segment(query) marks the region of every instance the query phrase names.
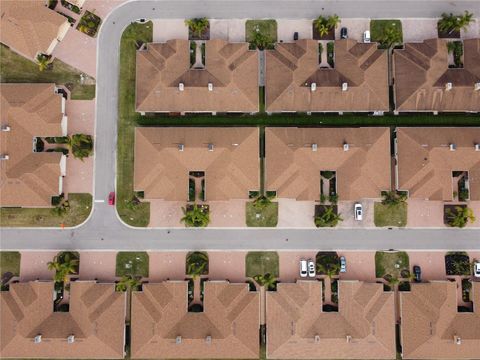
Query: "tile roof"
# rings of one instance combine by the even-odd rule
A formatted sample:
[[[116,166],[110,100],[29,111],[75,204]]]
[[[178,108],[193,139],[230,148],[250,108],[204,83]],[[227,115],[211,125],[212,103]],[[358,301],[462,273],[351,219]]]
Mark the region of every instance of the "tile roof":
[[[276,44],[275,50],[266,51],[266,110],[270,112],[291,111],[302,111],[306,112],[325,111],[389,111],[387,68],[387,55],[385,51],[377,49],[377,44],[373,43],[369,44],[358,43],[354,40],[335,40],[335,67],[326,69],[320,68],[319,63],[318,41],[305,39],[290,43],[280,43]],[[342,83],[348,83],[348,91],[342,91]],[[311,83],[316,83],[316,91],[311,91]],[[322,56],[326,57],[326,48]]]
[[[67,18],[46,7],[46,2],[37,0],[2,0],[0,3],[0,41],[17,52],[30,59],[34,59],[38,53],[47,53],[53,41],[57,40],[57,38],[62,31],[61,28],[69,27]]]
[[[136,110],[142,112],[257,112],[259,107],[258,78],[258,56],[256,51],[249,51],[247,43],[228,43],[221,39],[206,41],[205,60],[205,69],[191,69],[190,62],[190,42],[186,40],[171,40],[164,43],[155,43],[147,44],[145,49],[137,51],[136,94]],[[184,91],[179,91],[179,83],[184,83]],[[213,84],[213,91],[208,90],[208,83]]]
[[[475,144],[480,144],[480,127],[474,128],[397,128],[397,154],[398,180],[397,189],[402,190],[408,190],[411,198],[449,201],[453,199],[453,186],[452,171],[469,171],[470,200],[480,200],[480,151],[475,151]],[[456,144],[456,151],[450,151],[450,144]]]
[[[204,283],[204,297],[203,312],[188,312],[187,287],[188,282],[184,281],[166,282],[155,284],[144,284],[142,292],[134,292],[132,297],[131,354],[132,358],[182,358],[186,359],[215,358],[259,358],[259,311],[260,305],[258,292],[250,292],[247,284],[231,284],[226,281],[208,281]],[[181,337],[181,341],[177,344],[177,337]],[[210,342],[206,339],[210,336]]]
[[[0,122],[2,127],[9,126],[11,131],[1,131],[0,135],[1,143],[0,148],[3,155],[9,155],[9,160],[0,160],[0,174],[1,178],[0,187],[1,192],[0,201],[0,206],[23,206],[27,207],[40,206],[51,206],[51,197],[59,194],[59,179],[61,175],[60,162],[63,154],[56,152],[33,152],[33,137],[62,136],[62,96],[55,93],[55,84],[0,84],[1,112]]]
[[[175,201],[186,201],[188,197],[188,189],[189,171],[205,171],[206,189],[207,200],[248,199],[248,190],[255,190],[259,188],[259,137],[257,128],[146,128],[136,128],[135,139],[134,190],[144,190],[146,199],[161,199]],[[213,152],[208,149],[209,143],[214,145]],[[184,145],[183,151],[179,151],[179,143]]]
[[[395,359],[395,335],[394,296],[393,292],[383,292],[383,284],[369,283],[354,281],[339,281],[338,288],[339,307],[337,312],[322,312],[322,283],[318,281],[297,281],[297,283],[278,283],[276,292],[268,292],[266,301],[267,331],[267,358],[274,359]]]
[[[52,296],[54,289],[54,282],[39,282],[15,283],[10,285],[10,290],[0,292],[1,329],[0,340],[0,354],[6,358],[103,358],[124,358],[124,341],[126,302],[126,293],[116,292],[113,284],[99,284],[92,282],[75,281],[71,283],[69,312],[54,312]],[[66,338],[74,334],[74,343],[68,343]],[[34,339],[37,335],[41,335],[41,343],[35,343]]]
[[[382,190],[390,190],[390,132],[388,128],[266,128],[266,189],[271,190],[276,190],[278,197],[314,201],[320,199],[320,171],[336,171],[337,192],[340,200],[357,200],[363,198],[379,198]],[[344,151],[344,143],[349,143],[349,151]],[[317,144],[317,150],[313,151],[312,144]]]
[[[448,58],[447,41],[442,39],[430,39],[420,43],[406,43],[403,50],[395,50],[393,55],[396,109],[402,111],[480,111],[480,90],[474,91],[474,84],[480,82],[480,39],[463,40],[464,48],[464,68],[448,69]],[[452,89],[448,91],[444,88],[448,82],[452,83]]]
[[[402,350],[404,359],[477,359],[480,355],[480,283],[472,282],[471,296],[473,300],[474,312],[457,312],[457,286],[456,282],[441,281],[429,282],[431,283],[412,284],[410,292],[400,292]],[[460,345],[455,342],[455,337],[460,338]]]

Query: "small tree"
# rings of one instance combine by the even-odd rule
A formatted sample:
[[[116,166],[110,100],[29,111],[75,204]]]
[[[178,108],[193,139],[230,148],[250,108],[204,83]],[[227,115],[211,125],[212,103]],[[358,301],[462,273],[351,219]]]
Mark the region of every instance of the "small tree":
[[[209,22],[207,18],[203,17],[204,18],[199,18],[189,19],[185,20],[185,25],[188,26],[191,31],[195,36],[200,37],[201,37],[202,33],[208,28],[209,24]]]
[[[93,139],[91,135],[80,134],[76,134],[68,138],[67,144],[70,148],[74,157],[79,159],[83,161],[84,157],[89,157],[93,152]]]
[[[402,42],[402,34],[399,28],[395,26],[390,26],[385,29],[382,37],[380,41],[382,45],[389,49]]]
[[[465,11],[463,15],[455,15],[451,13],[450,14],[444,13],[441,15],[441,19],[438,23],[438,27],[440,31],[450,34],[456,31],[460,31],[461,29],[466,30],[470,24],[473,20],[473,14]]]
[[[62,282],[66,283],[68,280],[68,275],[76,273],[79,262],[79,260],[72,257],[69,252],[63,253],[63,257],[61,260],[59,255],[55,256],[52,261],[47,263],[48,270],[55,271],[54,278],[54,282]]]
[[[408,199],[405,193],[400,193],[396,191],[387,191],[382,193],[383,199],[382,198],[382,203],[383,205],[394,206],[404,202]]]
[[[191,276],[194,280],[200,276],[208,272],[208,255],[203,252],[197,251],[188,254],[187,259],[187,266],[186,273]]]
[[[117,283],[115,287],[117,292],[118,291],[124,292],[127,291],[130,293],[132,289],[136,289],[140,286],[141,282],[139,277],[137,277],[130,275],[125,275],[121,277],[121,278]]]
[[[267,35],[259,31],[255,31],[253,35],[253,39],[250,42],[251,45],[260,50],[268,49],[273,48],[274,44],[274,41]]]
[[[315,19],[313,23],[320,36],[324,36],[328,34],[331,30],[336,28],[340,22],[340,18],[336,14],[331,16],[327,18],[320,16],[316,19]]]
[[[324,212],[320,216],[316,216],[315,219],[315,225],[318,227],[333,227],[337,226],[339,222],[343,221],[341,214],[336,214],[334,211],[333,207],[329,206],[327,207],[326,207]]]
[[[36,58],[37,64],[38,62],[39,71],[42,72],[48,68],[50,61],[50,57],[46,55],[42,54],[38,54]]]
[[[269,273],[267,273],[263,275],[260,274],[253,277],[253,278],[257,283],[259,286],[264,287],[268,290],[275,290],[277,282],[277,280],[274,276]]]
[[[469,221],[473,223],[476,219],[472,209],[467,207],[456,206],[454,212],[449,208],[446,209],[447,221],[448,225],[452,227],[457,227],[462,228],[466,226]]]
[[[210,221],[208,211],[205,211],[203,207],[199,207],[195,203],[192,208],[187,210],[186,208],[182,207],[182,212],[183,210],[184,215],[180,220],[188,227],[207,227]]]

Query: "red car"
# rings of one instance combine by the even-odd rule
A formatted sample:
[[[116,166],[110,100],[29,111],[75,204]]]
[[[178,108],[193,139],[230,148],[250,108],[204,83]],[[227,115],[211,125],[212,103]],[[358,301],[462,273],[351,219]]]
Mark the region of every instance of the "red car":
[[[114,205],[115,203],[115,192],[110,192],[108,198],[108,204],[110,205]]]

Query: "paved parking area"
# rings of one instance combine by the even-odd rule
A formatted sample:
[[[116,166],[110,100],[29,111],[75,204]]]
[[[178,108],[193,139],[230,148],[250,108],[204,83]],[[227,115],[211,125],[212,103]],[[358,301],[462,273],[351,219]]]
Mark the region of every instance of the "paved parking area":
[[[153,42],[166,42],[167,40],[178,39],[183,39],[188,40],[188,28],[185,24],[185,19],[153,19]]]
[[[293,199],[287,199],[281,198],[277,200],[279,204],[279,208],[278,221],[277,227],[296,228],[315,228],[314,221],[315,202],[311,201],[297,201]]]
[[[208,202],[210,206],[210,222],[209,227],[246,227],[246,204],[247,200],[231,200],[229,201],[216,201]]]
[[[221,39],[226,40],[230,42],[245,42],[245,25],[246,19],[230,19],[226,20],[216,19],[210,19],[210,39]]]
[[[149,276],[148,280],[151,282],[159,282],[167,280],[185,280],[185,268],[186,252],[148,252],[149,258]]]
[[[443,280],[447,279],[445,267],[445,252],[409,252],[410,271],[413,271],[413,266],[417,265],[421,267],[423,280]]]
[[[341,215],[343,221],[339,223],[338,228],[358,228],[375,227],[374,222],[374,199],[365,199],[360,201],[338,201],[338,211]],[[354,213],[354,207],[356,203],[362,204],[363,215],[363,219],[361,221],[355,220]]]
[[[34,252],[30,252],[21,252],[20,271],[20,280],[21,282],[37,280],[52,280],[54,275],[53,271],[48,270],[47,263],[53,260],[53,259],[57,254],[57,252],[42,252],[38,251]]]
[[[444,203],[440,201],[429,201],[417,199],[408,199],[407,227],[445,227],[443,220],[443,207]]]
[[[340,280],[357,280],[371,282],[376,282],[375,273],[375,252],[359,252],[338,252],[338,256],[344,256],[346,260],[346,273],[340,273]]]
[[[340,23],[337,28],[335,32],[335,38],[338,39],[340,38],[340,31],[342,27],[346,27],[348,31],[348,37],[358,41],[362,41],[364,31],[369,30],[370,26],[370,19],[348,18],[342,18]]]
[[[298,32],[299,39],[312,39],[313,36],[312,31],[312,20],[306,19],[293,20],[285,19],[277,19],[277,33],[278,41],[289,42],[293,41],[294,32]]]
[[[437,38],[437,25],[438,19],[430,19],[426,18],[418,19],[406,19],[401,19],[403,35],[404,42],[421,42],[426,39]]]
[[[96,279],[100,282],[113,282],[117,279],[115,275],[116,263],[116,256],[117,252],[80,252],[80,263],[79,276],[80,280],[92,280]]]
[[[208,252],[209,262],[209,271],[208,280],[224,280],[226,279],[233,283],[242,283],[246,281],[245,274],[245,257],[248,252],[218,252],[212,251]]]
[[[158,200],[150,200],[150,220],[149,227],[166,227],[171,228],[180,227],[184,228],[184,224],[179,221],[183,216],[182,207],[184,207],[187,202],[181,202]]]
[[[311,259],[315,261],[316,251],[296,252],[291,252],[279,251],[279,280],[283,282],[294,282],[298,279],[300,279],[299,270],[299,263],[301,259],[307,260]],[[310,279],[308,278],[301,278],[304,279]]]

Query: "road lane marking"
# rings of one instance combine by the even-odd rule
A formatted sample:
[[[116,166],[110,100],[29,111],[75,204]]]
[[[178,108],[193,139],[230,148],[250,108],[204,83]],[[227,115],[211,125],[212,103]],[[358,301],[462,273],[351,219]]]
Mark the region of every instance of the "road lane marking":
[[[104,200],[95,200],[95,203],[103,203],[106,201]]]

